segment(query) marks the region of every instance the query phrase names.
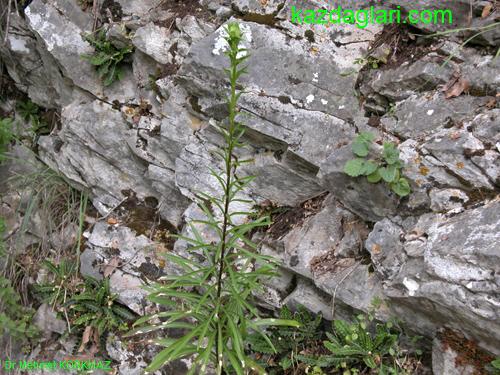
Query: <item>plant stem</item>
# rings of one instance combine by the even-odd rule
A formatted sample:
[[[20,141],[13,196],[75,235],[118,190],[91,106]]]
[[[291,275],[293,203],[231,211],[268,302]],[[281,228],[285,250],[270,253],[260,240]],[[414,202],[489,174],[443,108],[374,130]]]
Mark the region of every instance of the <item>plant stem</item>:
[[[237,57],[239,40],[229,40],[230,50],[228,54],[230,58],[230,76],[231,90],[230,99],[228,104],[229,110],[229,124],[228,135],[226,139],[227,144],[225,148],[225,170],[226,176],[224,196],[224,205],[220,255],[219,261],[219,268],[217,278],[217,302],[221,305],[222,279],[224,273],[225,257],[227,249],[226,244],[229,221],[229,206],[232,199],[231,195],[231,186],[232,182],[231,175],[233,168],[234,133],[236,125],[235,121],[237,97],[236,92],[237,70]],[[216,346],[217,373],[220,374],[222,369],[218,344]],[[220,320],[217,320],[218,327],[222,324]],[[218,342],[217,336],[215,342]],[[217,332],[221,332],[218,328]]]

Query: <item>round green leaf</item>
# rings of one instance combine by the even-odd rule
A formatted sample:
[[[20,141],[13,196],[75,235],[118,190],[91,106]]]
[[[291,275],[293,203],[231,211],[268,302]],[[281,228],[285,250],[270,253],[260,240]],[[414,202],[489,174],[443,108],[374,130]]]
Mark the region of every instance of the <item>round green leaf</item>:
[[[364,163],[365,163],[364,159],[358,158],[350,160],[345,164],[344,168],[344,172],[348,175],[352,177],[356,177],[361,175],[363,172]]]
[[[404,178],[400,178],[397,182],[393,183],[390,184],[391,188],[395,193],[401,197],[407,196],[411,191],[410,185],[409,185],[408,181]]]
[[[375,138],[375,136],[373,133],[369,132],[361,132],[357,137],[357,139],[360,139],[367,143],[368,143],[372,142]]]
[[[357,155],[357,156],[364,157],[368,155],[369,150],[368,146],[365,142],[361,141],[355,140],[352,145],[352,149],[353,153]]]
[[[382,178],[379,173],[379,172],[378,168],[376,171],[371,174],[367,176],[367,178],[368,182],[373,183],[378,183],[381,179]]]
[[[389,165],[389,166],[378,169],[379,173],[383,180],[389,183],[393,182],[396,180],[397,170],[395,166],[391,165]]]
[[[385,142],[383,146],[383,156],[387,164],[391,165],[397,163],[399,160],[399,152],[393,143]]]
[[[371,160],[368,160],[364,163],[363,168],[363,175],[367,176],[370,175],[376,171],[378,167],[378,164],[375,162]]]

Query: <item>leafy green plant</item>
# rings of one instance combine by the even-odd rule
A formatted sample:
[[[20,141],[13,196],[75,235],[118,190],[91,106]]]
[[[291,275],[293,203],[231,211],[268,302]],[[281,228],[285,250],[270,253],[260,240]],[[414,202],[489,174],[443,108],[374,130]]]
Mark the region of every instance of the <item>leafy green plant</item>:
[[[384,142],[381,155],[372,156],[372,158],[367,158],[370,154],[374,155],[370,148],[376,136],[369,132],[361,132],[355,139],[352,145],[352,151],[358,157],[347,162],[344,167],[344,172],[351,177],[366,176],[368,182],[373,183],[377,183],[382,180],[389,184],[390,189],[401,197],[407,196],[412,191],[408,182],[404,177],[401,177],[401,172],[403,165],[399,158],[399,151],[394,143],[388,142]]]
[[[13,287],[11,281],[2,274],[0,274],[0,338],[7,339],[7,337],[23,342],[27,339],[31,339],[37,336],[38,330],[30,323],[34,313],[32,309],[25,307],[21,304],[21,298],[19,294]],[[3,236],[6,229],[4,219],[0,217],[0,257],[5,258],[5,245],[3,241]]]
[[[500,374],[500,358],[496,358],[496,359],[490,362],[488,366],[489,369],[491,373],[496,375],[499,374]]]
[[[363,65],[361,66],[367,65],[372,69],[378,69],[380,66],[381,61],[378,59],[372,56],[365,57],[356,58],[354,61],[354,64]]]
[[[82,55],[82,58],[88,61],[96,67],[98,76],[102,79],[105,86],[109,86],[114,82],[123,78],[123,73],[122,66],[125,60],[133,51],[133,46],[127,46],[120,49],[116,48],[111,42],[106,39],[106,32],[103,28],[92,34],[85,35],[84,39],[94,47],[95,51],[93,55]]]
[[[48,260],[42,261],[42,265],[52,274],[53,278],[52,282],[48,282],[34,286],[34,290],[41,300],[49,304],[54,308],[57,306],[61,306],[66,302],[66,298],[74,292],[80,281],[76,276],[76,263],[70,260],[61,259],[61,261],[57,265]]]
[[[126,323],[135,318],[135,315],[115,301],[118,296],[110,292],[110,287],[109,278],[104,278],[101,282],[91,277],[86,277],[80,291],[71,296],[64,306],[68,308],[71,323],[78,329],[83,329],[87,327],[91,327],[96,329],[99,336],[107,332],[117,329],[127,329]]]
[[[252,180],[253,176],[239,177],[235,171],[245,161],[236,159],[234,154],[235,148],[244,146],[241,140],[244,133],[243,125],[236,121],[237,105],[241,92],[237,92],[237,80],[246,70],[240,66],[248,57],[247,50],[239,47],[243,37],[238,23],[229,23],[226,27],[226,40],[229,47],[226,53],[230,62],[228,73],[231,87],[228,102],[229,115],[226,123],[220,124],[217,128],[225,143],[222,150],[217,152],[224,165],[222,173],[211,170],[212,175],[219,183],[223,193],[221,197],[216,197],[200,192],[198,205],[206,216],[206,220],[192,221],[188,223],[195,237],[178,236],[191,245],[187,257],[169,253],[165,255],[170,264],[180,268],[180,275],[168,275],[150,287],[149,299],[168,309],[157,314],[139,319],[136,323],[137,327],[130,335],[172,328],[182,329],[183,335],[179,338],[164,337],[156,342],[165,347],[153,360],[147,368],[146,372],[154,372],[164,365],[179,358],[191,357],[192,365],[189,374],[205,374],[211,365],[217,374],[228,373],[242,375],[252,371],[264,373],[263,369],[245,353],[244,342],[249,331],[258,332],[273,347],[262,327],[284,325],[298,326],[297,322],[290,320],[262,318],[252,301],[254,292],[263,288],[259,280],[276,275],[276,263],[269,257],[258,254],[256,245],[248,238],[248,234],[256,228],[269,225],[269,219],[265,216],[251,221],[249,212],[231,212],[229,208],[238,202],[252,203],[238,196]],[[194,224],[203,224],[213,229],[219,240],[212,242],[206,241]],[[233,218],[243,216],[250,219],[242,223],[235,222]]]
[[[48,123],[41,116],[41,108],[30,100],[28,99],[26,102],[18,102],[17,109],[22,118],[32,126],[31,131],[35,134],[48,134],[50,131],[50,127]]]
[[[396,374],[400,373],[397,359],[400,357],[400,350],[398,344],[399,334],[393,332],[393,325],[391,322],[383,323],[374,323],[373,316],[358,315],[352,324],[342,320],[335,320],[333,323],[333,333],[326,332],[328,339],[323,344],[331,353],[315,357],[299,356],[299,360],[324,368],[332,368],[348,370],[352,373],[357,373],[365,368],[377,370],[376,374]]]
[[[12,126],[13,128],[13,120],[10,118],[0,119],[0,162],[5,159],[5,154],[8,150],[8,146],[13,139],[14,137]]]
[[[313,346],[321,339],[322,333],[319,329],[322,319],[321,315],[314,316],[302,306],[298,307],[297,311],[293,312],[285,305],[280,312],[280,319],[297,321],[301,327],[292,327],[286,326],[272,327],[265,332],[272,344],[272,347],[267,340],[258,333],[249,334],[246,340],[249,347],[252,352],[261,354],[259,362],[262,365],[272,374],[276,372],[275,365],[277,364],[282,370],[286,370],[294,366],[298,365],[297,355],[306,348]]]

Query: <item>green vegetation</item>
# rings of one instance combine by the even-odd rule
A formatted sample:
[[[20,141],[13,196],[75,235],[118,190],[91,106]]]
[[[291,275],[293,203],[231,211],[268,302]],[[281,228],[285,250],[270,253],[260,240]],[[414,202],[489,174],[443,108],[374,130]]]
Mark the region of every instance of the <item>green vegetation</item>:
[[[54,308],[63,305],[66,301],[67,296],[71,294],[75,288],[75,284],[79,281],[76,277],[76,264],[69,260],[61,259],[60,263],[57,265],[48,260],[42,261],[42,266],[48,270],[52,274],[53,280],[42,284],[34,285],[34,291],[41,301],[49,304]]]
[[[252,203],[238,197],[243,189],[252,181],[253,177],[239,177],[235,171],[244,161],[236,159],[234,152],[236,148],[244,146],[241,140],[244,133],[244,126],[235,120],[238,100],[242,92],[237,92],[237,80],[246,70],[240,66],[248,57],[247,50],[239,47],[242,37],[238,23],[231,23],[226,27],[230,68],[225,70],[229,76],[231,90],[228,99],[228,121],[216,127],[226,143],[218,153],[224,164],[224,172],[210,171],[220,185],[223,197],[214,197],[200,192],[198,205],[206,216],[206,220],[188,222],[195,238],[180,237],[192,245],[188,250],[191,256],[183,257],[169,253],[165,255],[170,264],[179,268],[180,275],[166,276],[150,288],[149,299],[168,309],[157,314],[139,319],[135,324],[140,327],[129,333],[136,334],[171,328],[182,329],[183,335],[179,338],[161,338],[157,342],[165,347],[151,362],[145,371],[152,372],[175,359],[191,356],[192,364],[189,374],[204,374],[211,365],[218,375],[225,373],[242,375],[252,371],[262,374],[265,370],[245,353],[245,341],[250,331],[258,333],[275,349],[262,327],[284,325],[298,325],[296,321],[277,319],[263,319],[252,301],[254,293],[262,288],[260,279],[276,275],[275,264],[271,258],[257,254],[257,246],[247,237],[252,230],[270,224],[267,216],[239,224],[234,221],[235,217],[250,217],[250,212],[230,212],[229,207],[238,202]],[[219,238],[217,242],[206,242],[194,224],[206,225],[215,231]]]
[[[18,102],[17,109],[22,118],[32,126],[31,131],[35,134],[48,134],[50,131],[50,126],[41,116],[43,110],[29,99],[24,102]]]
[[[5,154],[8,150],[8,147],[14,137],[13,130],[13,120],[10,118],[0,119],[0,164],[5,158]]]
[[[88,343],[91,337],[97,347],[104,333],[116,330],[126,330],[128,327],[127,323],[135,318],[135,315],[116,301],[117,296],[110,291],[109,277],[100,281],[87,276],[83,281],[78,275],[76,262],[62,259],[59,264],[55,264],[50,261],[44,261],[43,265],[50,273],[49,281],[39,285],[35,285],[33,289],[36,296],[43,302],[49,303],[53,309],[63,314],[68,323],[69,332],[74,328],[79,332],[83,333],[83,344]]]
[[[257,361],[270,375],[287,374],[313,374],[320,375],[328,373],[357,374],[365,373],[388,374],[411,374],[420,365],[417,357],[421,355],[421,351],[413,349],[412,358],[407,350],[403,350],[399,344],[403,332],[391,321],[384,323],[376,322],[372,313],[358,315],[353,322],[338,320],[332,321],[332,328],[330,332],[324,330],[321,325],[322,319],[320,315],[315,316],[306,311],[305,307],[299,306],[296,312],[291,312],[286,306],[281,309],[280,318],[285,319],[294,319],[300,323],[301,327],[275,327],[269,328],[265,331],[273,347],[258,334],[250,334],[246,340],[249,352],[253,353]],[[409,340],[413,347],[418,337]]]
[[[332,353],[319,356],[314,363],[316,366],[340,369],[348,369],[353,373],[354,369],[361,369],[364,367],[377,370],[377,374],[394,374],[398,373],[398,367],[396,359],[399,355],[398,339],[400,335],[390,331],[393,327],[392,323],[376,324],[373,332],[369,332],[369,327],[372,317],[367,317],[364,315],[359,315],[356,322],[350,323],[340,320],[333,321],[333,333],[326,332],[328,340],[324,341],[324,346]]]
[[[390,189],[401,197],[407,196],[411,191],[410,185],[406,179],[400,176],[403,165],[399,158],[399,152],[394,143],[388,142],[384,142],[381,155],[374,155],[370,148],[375,138],[374,134],[367,132],[361,132],[355,139],[352,145],[352,151],[358,157],[348,161],[344,167],[344,172],[351,177],[366,176],[368,182],[373,183],[377,183],[382,180],[389,184]],[[371,153],[372,158],[367,159]]]
[[[8,338],[24,342],[28,339],[35,338],[38,332],[36,328],[31,325],[31,320],[34,313],[32,309],[24,307],[21,303],[21,298],[18,292],[14,289],[10,280],[3,275],[3,271],[0,269],[0,302],[0,338],[6,339]],[[4,234],[6,229],[4,219],[0,217],[0,266],[2,266],[1,261],[6,260],[5,245],[3,241]]]
[[[301,326],[296,328],[287,326],[273,327],[267,330],[268,338],[272,345],[262,336],[256,332],[248,335],[246,341],[251,351],[260,354],[258,362],[261,366],[265,367],[269,374],[279,373],[279,370],[287,370],[290,368],[299,366],[298,354],[308,348],[316,346],[323,334],[319,329],[322,319],[321,315],[314,316],[306,310],[303,306],[299,306],[296,312],[292,312],[288,307],[284,306],[280,312],[280,319],[297,321]]]
[[[84,39],[94,47],[95,51],[93,55],[83,55],[82,57],[96,67],[98,76],[102,79],[104,85],[109,86],[114,82],[122,79],[123,75],[122,66],[125,60],[133,51],[133,46],[127,46],[120,49],[116,48],[111,42],[106,39],[106,32],[104,29],[100,29],[93,34],[86,35]]]
[[[96,328],[99,337],[105,333],[116,329],[127,330],[127,322],[135,318],[135,315],[115,301],[118,296],[110,292],[109,278],[104,278],[102,282],[90,277],[86,277],[84,283],[78,286],[79,291],[73,295],[69,296],[69,300],[63,305],[68,308],[68,314],[72,325],[78,329],[84,329],[88,327]]]
[[[490,368],[490,372],[495,375],[500,374],[500,358],[496,358],[495,360],[491,361],[488,367]]]
[[[364,57],[356,58],[353,63],[359,65],[363,66],[367,65],[369,68],[374,69],[378,69],[380,66],[382,62],[378,59],[372,56],[367,56],[366,58]]]

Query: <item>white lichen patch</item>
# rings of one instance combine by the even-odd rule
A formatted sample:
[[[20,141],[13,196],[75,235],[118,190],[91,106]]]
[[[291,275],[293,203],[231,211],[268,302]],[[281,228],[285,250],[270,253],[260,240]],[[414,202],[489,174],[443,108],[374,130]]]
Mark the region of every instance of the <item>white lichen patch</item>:
[[[217,34],[212,52],[215,55],[219,55],[227,50],[229,46],[225,38],[229,35],[227,34],[226,25],[223,25],[218,29]],[[239,45],[239,49],[245,49],[249,48],[252,41],[252,35],[250,25],[239,24],[242,35],[242,40]],[[246,56],[249,53],[246,51],[242,51],[236,56],[239,58]]]
[[[313,76],[312,82],[317,83],[318,81],[318,75],[319,75],[318,73],[314,73]]]
[[[435,110],[431,109],[427,111],[427,115],[431,116],[432,114],[433,116],[434,111]]]
[[[11,50],[15,52],[28,53],[30,53],[29,47],[28,49],[26,45],[26,40],[19,38],[16,37],[11,34],[8,35],[8,39],[10,46]]]
[[[309,104],[313,102],[315,98],[314,95],[311,94],[307,96],[306,99],[306,103]]]
[[[321,99],[321,103],[324,105],[327,105],[328,103],[328,101],[324,99]]]
[[[420,286],[419,285],[415,280],[405,277],[403,280],[404,287],[405,286],[408,290],[408,292],[409,296],[414,296],[416,291],[418,290]]]

